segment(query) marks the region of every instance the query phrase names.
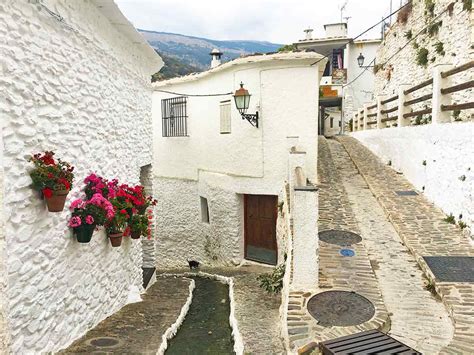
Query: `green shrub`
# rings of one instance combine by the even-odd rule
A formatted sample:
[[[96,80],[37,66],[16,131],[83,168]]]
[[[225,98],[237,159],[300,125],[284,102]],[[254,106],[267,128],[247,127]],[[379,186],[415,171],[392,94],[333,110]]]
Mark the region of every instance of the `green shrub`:
[[[425,67],[428,63],[428,56],[429,52],[426,48],[422,47],[417,50],[417,54],[416,61],[418,65]]]
[[[447,223],[451,224],[455,224],[455,217],[451,214],[449,215],[445,218],[442,220],[445,221]]]
[[[413,30],[409,30],[405,32],[404,36],[407,40],[411,40],[413,36],[412,31]]]
[[[427,31],[430,37],[432,37],[438,34],[439,30],[440,29],[442,25],[442,21],[438,21],[438,22],[431,23],[427,28]]]
[[[467,11],[471,11],[472,9],[472,0],[463,0],[463,10]]]
[[[260,287],[270,293],[279,293],[283,287],[283,280],[285,273],[285,269],[286,263],[282,263],[274,269],[271,274],[262,274],[256,277],[260,283]]]
[[[459,228],[462,230],[466,228],[467,227],[466,223],[462,222],[464,221],[459,221],[458,224]]]
[[[425,15],[430,16],[428,17],[433,17],[435,13],[435,0],[425,0]]]
[[[437,53],[443,56],[445,55],[444,46],[443,42],[438,41],[434,46],[435,48],[436,53]]]

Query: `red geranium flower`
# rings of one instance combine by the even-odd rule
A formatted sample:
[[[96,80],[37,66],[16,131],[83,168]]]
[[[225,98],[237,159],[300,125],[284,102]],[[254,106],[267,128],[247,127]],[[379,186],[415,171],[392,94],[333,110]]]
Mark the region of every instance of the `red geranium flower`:
[[[42,191],[45,198],[51,198],[53,195],[53,190],[49,188],[44,188]]]

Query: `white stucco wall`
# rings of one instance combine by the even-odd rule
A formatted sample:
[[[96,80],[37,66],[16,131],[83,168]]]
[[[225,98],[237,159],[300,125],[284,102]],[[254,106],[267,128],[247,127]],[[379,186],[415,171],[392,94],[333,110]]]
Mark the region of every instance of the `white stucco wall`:
[[[172,138],[162,137],[161,100],[174,95],[155,91],[153,99],[155,195],[158,199],[158,262],[162,265],[185,261],[187,257],[206,262],[211,262],[204,249],[206,236],[210,235],[220,256],[214,261],[221,264],[238,263],[243,259],[243,194],[253,194],[278,195],[288,175],[288,153],[291,146],[295,144],[307,151],[308,179],[316,179],[318,93],[319,71],[323,69],[311,65],[320,55],[313,53],[291,54],[240,59],[199,75],[158,84],[154,89],[189,94],[210,94],[234,92],[242,81],[252,95],[248,113],[254,113],[258,108],[260,120],[258,129],[243,121],[236,109],[231,95],[207,97],[188,97],[188,137]],[[220,101],[231,99],[231,134],[220,134]],[[208,198],[210,217],[210,224],[201,223],[199,195]]]
[[[391,161],[393,168],[403,173],[406,178],[420,191],[424,191],[424,195],[447,214],[452,213],[457,221],[462,214],[462,220],[474,229],[474,122],[455,122],[451,123],[391,128],[379,130],[370,130],[350,133],[385,162]],[[426,165],[422,164],[426,160]]]
[[[6,319],[7,309],[7,282],[6,267],[7,257],[5,247],[4,207],[3,203],[4,187],[4,177],[3,156],[4,152],[3,137],[3,130],[4,120],[0,120],[0,353],[7,353],[8,349],[9,337],[8,327]]]
[[[29,186],[31,181],[27,172],[32,167],[26,160],[27,155],[46,150],[54,150],[58,156],[76,166],[75,186],[66,203],[79,196],[83,180],[91,170],[108,178],[116,178],[126,183],[139,183],[140,166],[151,164],[151,102],[150,75],[159,68],[159,59],[152,64],[143,43],[136,44],[117,30],[92,1],[45,0],[49,8],[64,17],[65,25],[26,0],[16,1],[6,0],[0,6],[0,85],[2,92],[0,111],[3,128],[4,158],[4,211],[7,259],[8,297],[8,322],[11,338],[11,352],[21,354],[56,351],[66,346],[100,321],[125,305],[130,287],[141,287],[141,243],[126,239],[121,248],[112,248],[103,231],[96,232],[90,244],[78,245],[67,226],[69,212],[48,213],[44,203]]]
[[[341,129],[340,125],[342,120],[341,114],[341,110],[338,108],[333,107],[329,107],[325,109],[325,114],[329,115],[325,120],[324,130],[324,134],[326,137],[330,137],[338,134],[341,133]],[[333,126],[331,128],[331,118],[333,122]]]

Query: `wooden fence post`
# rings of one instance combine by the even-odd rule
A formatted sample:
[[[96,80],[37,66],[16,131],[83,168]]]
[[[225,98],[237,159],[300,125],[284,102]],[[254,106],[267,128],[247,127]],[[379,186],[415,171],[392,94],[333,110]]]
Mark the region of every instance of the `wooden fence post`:
[[[368,114],[368,104],[364,104],[363,109],[363,118],[364,116],[363,125],[363,130],[367,130]]]
[[[384,106],[382,103],[382,101],[386,99],[386,95],[379,95],[377,98],[377,128],[380,129],[385,128],[386,126],[386,124],[381,122],[382,118],[382,114],[381,112]]]
[[[441,72],[449,70],[453,68],[453,66],[449,64],[439,64],[433,68],[432,72],[433,80],[432,91],[433,89],[432,100],[432,123],[435,124],[449,122],[451,121],[451,113],[447,111],[441,111],[441,105],[446,105],[451,104],[451,94],[442,94],[441,89],[447,87],[451,85],[451,77],[443,78],[441,76]]]
[[[398,116],[397,125],[398,127],[402,127],[411,125],[411,121],[410,118],[403,118],[404,114],[409,112],[409,107],[405,106],[404,105],[407,100],[409,94],[405,95],[404,91],[408,89],[411,86],[407,84],[401,84],[400,86],[399,84],[398,95]]]

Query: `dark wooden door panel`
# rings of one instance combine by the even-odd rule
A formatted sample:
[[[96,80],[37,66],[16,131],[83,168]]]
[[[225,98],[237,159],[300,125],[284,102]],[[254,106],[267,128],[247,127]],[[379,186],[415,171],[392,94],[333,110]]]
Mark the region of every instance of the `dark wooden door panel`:
[[[263,195],[245,195],[245,252],[246,258],[272,264],[276,264],[277,249],[276,236],[277,202],[277,196]]]

